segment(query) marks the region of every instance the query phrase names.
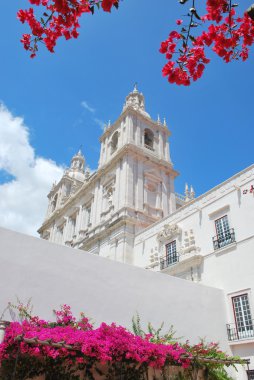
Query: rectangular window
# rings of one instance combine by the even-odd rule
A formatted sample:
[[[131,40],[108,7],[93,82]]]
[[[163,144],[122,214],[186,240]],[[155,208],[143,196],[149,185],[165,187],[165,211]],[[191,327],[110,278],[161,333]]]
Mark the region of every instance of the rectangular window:
[[[223,238],[225,235],[229,233],[229,227],[228,216],[226,215],[221,218],[220,218],[215,221],[216,233],[219,238]]]
[[[166,257],[167,265],[170,265],[175,263],[179,260],[178,255],[176,249],[176,240],[171,242],[166,245]]]
[[[235,317],[236,327],[237,332],[238,336],[238,339],[242,339],[246,338],[253,337],[253,324],[250,307],[249,303],[248,294],[241,294],[243,295],[236,296],[232,298],[233,305]]]
[[[247,372],[248,380],[254,380],[254,370],[247,370]]]
[[[213,243],[214,247],[215,250],[223,247],[234,242],[235,242],[235,235],[234,230],[232,227],[230,230],[229,224],[228,217],[229,216],[225,215],[224,216],[216,220],[215,221],[216,235],[213,239]]]

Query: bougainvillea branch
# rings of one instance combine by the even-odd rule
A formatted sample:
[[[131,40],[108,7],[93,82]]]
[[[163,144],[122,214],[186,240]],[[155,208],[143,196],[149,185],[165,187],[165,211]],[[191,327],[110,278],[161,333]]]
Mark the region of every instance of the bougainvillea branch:
[[[25,49],[31,53],[31,58],[34,58],[38,50],[38,43],[44,43],[49,51],[53,53],[57,40],[61,37],[65,37],[66,40],[78,37],[79,19],[85,13],[93,14],[96,8],[101,8],[106,12],[110,12],[112,7],[118,8],[118,0],[28,0],[34,6],[41,7],[43,10],[42,18],[36,19],[33,6],[26,10],[19,10],[17,15],[19,20],[23,23],[27,23],[31,29],[31,33],[27,34],[23,34],[22,42]]]
[[[196,7],[195,0],[191,0],[191,6],[186,16],[189,20],[188,25],[183,25],[183,20],[177,20],[177,25],[181,25],[180,30],[170,32],[169,37],[161,45],[160,52],[165,55],[168,61],[163,68],[162,72],[168,79],[169,83],[175,83],[179,85],[189,85],[191,81],[195,81],[201,77],[204,71],[205,67],[211,60],[206,56],[206,51],[209,47],[220,57],[227,63],[233,60],[237,60],[241,59],[244,61],[248,58],[249,48],[254,42],[254,11],[252,6],[240,17],[236,13],[237,4],[231,2],[233,0],[206,0],[206,14],[201,17]],[[198,30],[208,25],[207,30],[198,35]],[[181,0],[180,3],[185,4],[189,0]]]
[[[249,55],[249,48],[254,42],[254,5],[250,6],[248,10],[242,15],[236,13],[238,4],[234,3],[230,0],[206,0],[206,12],[202,17],[196,5],[196,0],[180,0],[179,3],[186,7],[187,13],[185,19],[187,23],[180,19],[175,22],[180,29],[171,31],[167,39],[161,43],[160,52],[166,56],[167,62],[164,66],[162,72],[169,82],[187,86],[201,77],[210,59],[206,56],[209,48],[213,51],[227,63],[233,60],[240,60],[245,61]],[[28,23],[32,33],[24,34],[21,41],[25,49],[29,51],[32,58],[36,55],[39,43],[44,43],[49,51],[53,52],[58,39],[63,36],[66,40],[78,37],[79,19],[85,13],[93,14],[96,8],[101,8],[106,12],[110,12],[113,7],[118,8],[120,0],[29,0],[32,7],[18,12],[18,17],[22,23]],[[36,18],[35,13],[35,6],[42,10],[42,17]]]

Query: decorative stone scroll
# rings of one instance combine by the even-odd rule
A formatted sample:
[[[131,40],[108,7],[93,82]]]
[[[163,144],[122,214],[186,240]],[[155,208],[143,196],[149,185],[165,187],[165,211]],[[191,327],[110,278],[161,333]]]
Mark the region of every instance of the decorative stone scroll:
[[[169,240],[180,235],[182,231],[180,227],[176,224],[168,225],[170,224],[165,224],[162,231],[157,235],[157,240],[161,241],[159,242],[164,242]]]

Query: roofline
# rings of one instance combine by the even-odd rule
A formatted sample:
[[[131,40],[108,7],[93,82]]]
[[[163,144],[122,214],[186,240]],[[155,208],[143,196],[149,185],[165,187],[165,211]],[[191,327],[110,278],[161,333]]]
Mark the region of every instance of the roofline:
[[[254,163],[246,168],[239,172],[235,174],[231,177],[204,193],[199,196],[186,204],[182,206],[171,214],[163,218],[149,226],[144,229],[135,235],[135,238],[140,235],[147,231],[151,228],[166,220],[172,216],[176,216],[178,212],[180,212],[189,206],[194,204],[194,203],[199,201],[203,198],[231,181],[235,179],[239,176],[247,172],[252,169],[254,169]]]

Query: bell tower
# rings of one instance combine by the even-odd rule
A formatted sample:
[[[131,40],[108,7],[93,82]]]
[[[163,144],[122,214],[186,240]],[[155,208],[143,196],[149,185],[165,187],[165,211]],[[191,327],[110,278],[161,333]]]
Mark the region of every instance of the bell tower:
[[[165,121],[161,122],[160,118],[153,120],[145,108],[145,98],[135,85],[134,89],[126,97],[121,114],[115,122],[106,126],[100,139],[101,147],[98,169],[90,174],[87,169],[84,173],[85,159],[80,151],[72,157],[71,164],[58,184],[56,184],[49,194],[50,206],[46,219],[39,231],[44,238],[87,251],[122,262],[130,263],[134,262],[133,250],[135,237],[140,231],[176,211],[176,202],[174,188],[174,179],[178,174],[174,169],[170,157],[169,142],[170,132]]]
[[[170,158],[169,145],[168,139],[170,135],[165,119],[163,124],[158,116],[157,121],[152,120],[150,116],[145,109],[145,100],[143,94],[139,92],[136,85],[134,89],[126,98],[121,115],[115,123],[111,125],[105,126],[104,132],[100,139],[101,143],[101,149],[99,165],[99,169],[105,168],[114,164],[117,181],[116,186],[116,197],[115,202],[118,208],[127,206],[134,210],[140,221],[140,228],[145,227],[159,219],[175,211],[174,179],[178,174],[174,169]],[[121,186],[121,190],[117,190],[117,185]]]

